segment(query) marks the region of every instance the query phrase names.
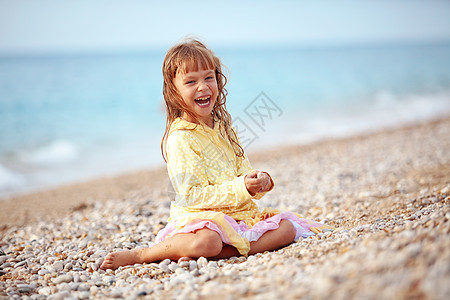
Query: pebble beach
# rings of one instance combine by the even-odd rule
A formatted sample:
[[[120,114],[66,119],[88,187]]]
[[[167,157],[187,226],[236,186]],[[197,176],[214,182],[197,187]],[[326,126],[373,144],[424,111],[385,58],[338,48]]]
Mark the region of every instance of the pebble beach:
[[[168,260],[104,271],[98,269],[105,255],[112,251],[151,246],[158,231],[165,226],[169,213],[169,181],[165,169],[150,170],[76,184],[0,200],[0,299],[205,299],[449,299],[450,288],[450,117],[403,127],[386,129],[357,136],[319,141],[306,145],[288,146],[248,154],[253,167],[268,171],[274,179],[275,189],[258,202],[261,207],[270,207],[297,212],[304,217],[334,226],[337,230],[300,240],[280,250],[249,256],[210,261],[205,258],[179,263]]]

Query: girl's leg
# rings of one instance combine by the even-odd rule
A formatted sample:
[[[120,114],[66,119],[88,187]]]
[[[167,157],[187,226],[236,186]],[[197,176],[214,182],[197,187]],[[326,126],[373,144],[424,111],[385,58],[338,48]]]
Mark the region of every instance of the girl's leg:
[[[217,256],[222,250],[222,240],[217,232],[204,228],[192,233],[180,233],[157,244],[150,248],[137,248],[132,250],[128,250],[110,253],[105,257],[104,261],[100,267],[102,269],[115,269],[121,266],[147,262],[159,261],[168,258],[172,260],[177,260],[183,257],[210,257]]]
[[[296,232],[295,228],[290,221],[286,220],[281,220],[280,224],[278,229],[269,231],[267,232],[256,241],[251,243],[251,248],[249,254],[250,255],[267,251],[271,251],[279,249],[290,244],[295,241]]]
[[[121,266],[147,262],[159,261],[168,258],[172,260],[177,260],[181,258],[197,258],[201,256],[217,258],[217,259],[240,255],[236,248],[229,245],[223,245],[221,238],[217,232],[207,229],[202,229],[192,233],[184,233],[178,234],[150,248],[140,248],[129,250],[109,253],[105,258],[100,269],[115,269]],[[279,228],[267,232],[256,241],[250,243],[250,255],[267,251],[275,250],[288,245],[294,241],[296,233],[294,228],[290,221],[282,220],[279,225]]]
[[[250,243],[250,248],[249,255],[253,255],[253,254],[276,250],[290,244],[295,240],[296,232],[291,222],[287,220],[282,220],[279,225],[279,228],[269,231],[264,234],[256,241]],[[214,258],[227,258],[233,256],[238,256],[240,255],[236,248],[229,245],[225,245],[220,253]]]

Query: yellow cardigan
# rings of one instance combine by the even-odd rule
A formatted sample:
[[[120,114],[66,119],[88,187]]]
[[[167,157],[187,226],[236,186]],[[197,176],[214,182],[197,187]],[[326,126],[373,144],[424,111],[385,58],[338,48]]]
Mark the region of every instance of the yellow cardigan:
[[[244,176],[252,170],[248,158],[235,156],[233,148],[224,134],[219,122],[215,122],[214,128],[195,124],[178,117],[171,125],[166,146],[168,172],[175,194],[171,206],[169,222],[185,218],[188,214],[209,211],[221,212],[238,221],[243,220],[251,227],[262,218],[256,203],[252,199],[259,199],[266,193],[259,193],[252,197],[247,190],[244,181]]]

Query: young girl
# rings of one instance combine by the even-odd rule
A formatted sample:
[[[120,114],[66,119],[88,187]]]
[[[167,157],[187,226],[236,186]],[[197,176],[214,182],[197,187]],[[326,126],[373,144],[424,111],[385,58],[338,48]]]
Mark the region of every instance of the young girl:
[[[168,225],[158,233],[154,247],[115,252],[106,255],[101,269],[114,269],[120,266],[169,259],[179,261],[200,257],[215,258],[223,258],[240,255],[247,255],[279,249],[299,238],[309,236],[331,227],[304,219],[291,212],[282,212],[272,209],[265,209],[260,213],[255,201],[274,188],[273,178],[266,172],[252,169],[236,134],[231,125],[231,117],[226,109],[226,78],[222,72],[222,66],[218,57],[202,43],[196,40],[190,40],[173,47],[168,51],[163,64],[164,87],[163,91],[167,112],[166,130],[161,145],[163,155],[166,160],[169,174],[176,195],[172,200]]]

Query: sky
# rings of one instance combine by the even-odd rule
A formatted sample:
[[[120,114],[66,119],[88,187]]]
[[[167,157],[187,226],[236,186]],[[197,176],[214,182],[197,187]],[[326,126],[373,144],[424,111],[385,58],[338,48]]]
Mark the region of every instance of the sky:
[[[158,1],[130,0],[126,1],[108,0],[0,0],[0,53],[76,52],[142,50],[167,48],[188,35],[199,37],[211,46],[238,46],[291,44],[309,46],[378,43],[407,43],[443,41],[450,41],[450,1],[426,0],[370,0],[250,1],[225,1],[217,3],[213,1]]]

